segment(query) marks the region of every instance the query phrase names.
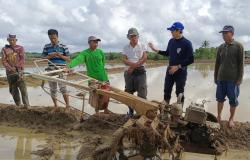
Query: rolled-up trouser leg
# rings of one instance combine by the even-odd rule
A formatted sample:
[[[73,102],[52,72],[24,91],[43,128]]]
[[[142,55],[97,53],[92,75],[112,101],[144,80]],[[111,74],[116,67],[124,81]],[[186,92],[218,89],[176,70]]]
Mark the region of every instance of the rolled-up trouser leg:
[[[24,80],[20,80],[18,85],[21,93],[22,99],[22,101],[25,107],[26,107],[30,106],[29,101],[27,89],[26,84]]]

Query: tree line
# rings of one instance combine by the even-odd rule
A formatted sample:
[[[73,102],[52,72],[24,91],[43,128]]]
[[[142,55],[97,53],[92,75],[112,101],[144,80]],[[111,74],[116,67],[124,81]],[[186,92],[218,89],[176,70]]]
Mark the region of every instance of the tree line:
[[[216,59],[217,47],[210,47],[210,45],[209,41],[205,40],[206,41],[203,41],[200,47],[196,49],[195,48],[194,55],[195,59],[207,60]],[[106,52],[105,55],[106,60],[110,61],[121,60],[122,60],[122,54],[119,52]],[[161,60],[167,60],[168,58],[164,56],[150,52],[148,54],[148,60],[156,60],[154,61]],[[27,58],[41,58],[41,53],[35,52],[27,52],[26,55]],[[76,52],[76,53],[71,54],[71,58],[75,58],[80,52]],[[249,59],[250,57],[250,51],[246,51],[246,57],[249,53]]]

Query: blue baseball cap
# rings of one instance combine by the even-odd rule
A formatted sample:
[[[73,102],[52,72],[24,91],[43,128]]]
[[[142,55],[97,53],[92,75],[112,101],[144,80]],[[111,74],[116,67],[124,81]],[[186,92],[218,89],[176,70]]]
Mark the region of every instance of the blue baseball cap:
[[[173,23],[171,27],[170,27],[166,29],[172,31],[179,30],[181,31],[184,30],[184,25],[180,22],[177,22]]]

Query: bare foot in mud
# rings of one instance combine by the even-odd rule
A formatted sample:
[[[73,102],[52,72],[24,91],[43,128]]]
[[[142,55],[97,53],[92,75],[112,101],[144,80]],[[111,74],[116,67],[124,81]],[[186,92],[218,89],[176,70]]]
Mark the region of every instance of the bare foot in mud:
[[[233,128],[235,125],[233,121],[234,120],[229,120],[228,124],[229,126],[229,128]]]
[[[54,107],[50,113],[54,114],[55,113],[59,112],[61,110],[57,107]]]
[[[103,113],[106,114],[113,114],[113,112],[108,109],[105,109]]]
[[[217,120],[220,125],[221,123],[221,117],[219,116],[217,116]]]
[[[66,113],[70,113],[72,108],[73,107],[67,106],[66,107],[64,111]]]

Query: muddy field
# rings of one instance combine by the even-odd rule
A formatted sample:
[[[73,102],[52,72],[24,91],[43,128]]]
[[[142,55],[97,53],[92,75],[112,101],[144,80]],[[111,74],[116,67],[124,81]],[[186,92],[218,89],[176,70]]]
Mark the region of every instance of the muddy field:
[[[118,129],[120,125],[124,124],[127,120],[126,116],[124,115],[101,116],[101,118],[97,116],[91,116],[87,118],[81,123],[79,121],[81,116],[79,111],[72,111],[72,113],[65,114],[62,107],[59,112],[51,112],[53,107],[41,107],[35,106],[29,109],[18,108],[12,105],[0,104],[0,125],[5,126],[20,127],[27,128],[31,130],[35,133],[45,133],[50,135],[47,139],[47,144],[40,149],[31,153],[37,156],[41,159],[48,159],[53,155],[55,151],[53,145],[54,142],[61,142],[68,141],[75,142],[72,148],[77,147],[81,147],[76,159],[91,159],[92,153],[98,146],[103,145],[110,142],[112,135],[116,129]],[[241,150],[250,151],[250,123],[243,123],[237,122],[235,128],[231,129],[227,128],[227,122],[224,121],[222,125],[221,134],[221,138],[227,142],[229,149],[234,149]]]
[[[100,118],[96,116],[92,116],[87,119],[81,123],[79,122],[80,118],[80,113],[76,111],[66,114],[61,107],[59,112],[52,112],[53,107],[39,107],[35,106],[29,109],[18,108],[12,105],[0,104],[0,126],[22,127],[27,128],[31,130],[35,133],[45,133],[51,136],[47,138],[47,144],[49,145],[44,145],[43,149],[34,152],[32,153],[44,159],[49,159],[54,154],[53,145],[54,141],[58,142],[71,141],[76,142],[76,145],[80,146],[80,151],[77,155],[78,159],[86,159],[91,158],[91,156],[96,147],[105,143],[108,143],[112,134],[118,127],[116,125],[121,125],[127,121],[124,115],[102,116],[102,121],[99,120]],[[103,121],[113,122],[115,125],[111,125]],[[73,148],[77,146],[72,146]]]

